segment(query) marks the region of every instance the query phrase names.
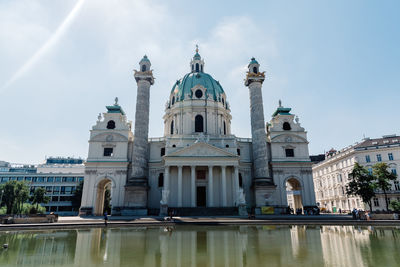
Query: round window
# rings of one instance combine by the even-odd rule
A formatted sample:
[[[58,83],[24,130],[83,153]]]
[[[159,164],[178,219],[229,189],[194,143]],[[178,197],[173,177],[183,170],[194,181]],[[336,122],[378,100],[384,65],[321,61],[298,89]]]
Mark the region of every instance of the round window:
[[[200,90],[196,90],[195,95],[197,98],[201,98],[203,96],[203,92]]]

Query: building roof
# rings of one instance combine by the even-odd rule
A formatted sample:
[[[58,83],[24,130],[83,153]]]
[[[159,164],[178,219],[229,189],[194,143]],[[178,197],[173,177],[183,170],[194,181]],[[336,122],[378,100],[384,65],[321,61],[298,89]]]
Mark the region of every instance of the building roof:
[[[120,107],[117,103],[111,106],[106,106],[107,110],[107,113],[119,113],[123,115],[125,115],[125,113],[121,107],[121,105]]]
[[[195,85],[200,85],[206,88],[206,93],[205,91],[206,97],[211,96],[216,102],[224,91],[222,87],[219,82],[214,79],[211,75],[203,72],[199,72],[197,73],[189,73],[175,83],[171,90],[171,94],[175,95],[175,101],[180,101],[184,100],[186,94],[192,99],[193,95],[191,90]]]
[[[253,57],[252,57],[250,62],[248,66],[249,66],[253,64],[259,64],[255,58]]]
[[[386,146],[393,145],[400,145],[400,136],[392,135],[386,135],[381,138],[373,138],[375,139],[368,138],[364,138],[362,142],[356,145],[355,146],[354,148],[356,149],[372,147]]]
[[[278,107],[276,111],[273,113],[272,117],[274,117],[279,114],[280,115],[292,115],[291,112],[290,114],[291,108],[286,108],[279,106],[281,107]]]

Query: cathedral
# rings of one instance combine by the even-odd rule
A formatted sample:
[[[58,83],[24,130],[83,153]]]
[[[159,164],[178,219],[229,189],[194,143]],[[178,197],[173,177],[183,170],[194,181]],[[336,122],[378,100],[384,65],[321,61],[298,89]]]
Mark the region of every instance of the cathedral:
[[[99,115],[96,123],[90,131],[89,149],[85,169],[84,185],[80,211],[80,215],[103,215],[105,194],[108,189],[111,194],[112,215],[165,215],[172,211],[178,215],[246,215],[251,209],[257,213],[271,213],[280,214],[286,211],[288,206],[295,209],[308,205],[315,205],[315,199],[311,165],[308,149],[307,133],[289,107],[282,107],[281,100],[269,123],[265,123],[262,95],[262,86],[265,79],[265,72],[261,72],[259,63],[253,57],[249,63],[244,85],[248,88],[250,100],[251,138],[238,138],[231,131],[231,119],[229,99],[221,84],[205,71],[205,63],[197,50],[190,63],[190,71],[174,84],[167,98],[164,117],[164,137],[148,138],[150,99],[150,88],[155,83],[150,61],[145,55],[139,63],[139,69],[134,71],[134,76],[137,83],[137,95],[134,128],[116,99],[114,104],[106,107],[107,111]]]

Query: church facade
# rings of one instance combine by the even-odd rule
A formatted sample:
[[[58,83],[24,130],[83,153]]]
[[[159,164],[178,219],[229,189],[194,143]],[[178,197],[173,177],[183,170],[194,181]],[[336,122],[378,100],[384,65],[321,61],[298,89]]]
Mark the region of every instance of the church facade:
[[[291,109],[283,107],[280,102],[269,123],[265,124],[261,89],[265,78],[265,72],[260,72],[258,63],[253,57],[249,65],[244,85],[249,89],[252,138],[238,138],[231,131],[231,114],[227,95],[219,82],[205,72],[204,62],[197,50],[190,63],[190,72],[174,84],[167,99],[164,117],[164,136],[160,138],[148,138],[150,98],[150,89],[154,82],[150,60],[145,56],[139,63],[139,69],[134,74],[137,84],[137,97],[134,129],[117,100],[114,105],[107,106],[107,112],[99,114],[97,122],[92,128],[90,136],[88,157],[85,166],[84,186],[80,214],[103,215],[105,190],[111,190],[112,215],[130,215],[167,214],[170,209],[180,215],[237,214],[245,215],[253,207],[258,214],[262,207],[269,207],[269,212],[282,213],[289,206],[299,209],[305,205],[315,205],[315,199],[311,165],[309,157],[307,135],[305,129],[300,126],[299,119],[290,113]]]

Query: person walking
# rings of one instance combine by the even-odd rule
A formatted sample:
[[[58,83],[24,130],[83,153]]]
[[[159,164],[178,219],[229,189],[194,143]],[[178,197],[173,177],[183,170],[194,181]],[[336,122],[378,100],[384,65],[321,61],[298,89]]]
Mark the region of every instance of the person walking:
[[[106,227],[108,224],[108,215],[106,210],[104,213],[104,221]]]

